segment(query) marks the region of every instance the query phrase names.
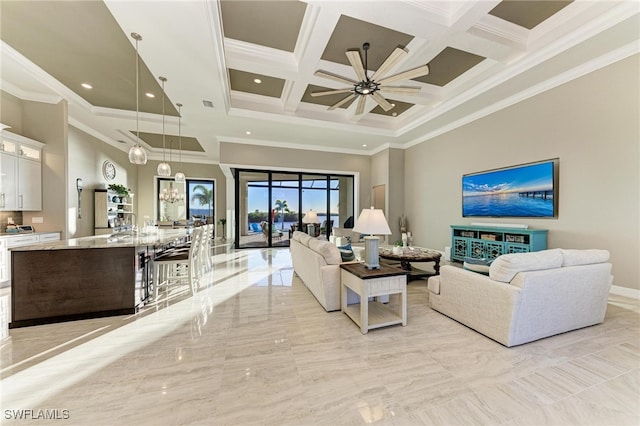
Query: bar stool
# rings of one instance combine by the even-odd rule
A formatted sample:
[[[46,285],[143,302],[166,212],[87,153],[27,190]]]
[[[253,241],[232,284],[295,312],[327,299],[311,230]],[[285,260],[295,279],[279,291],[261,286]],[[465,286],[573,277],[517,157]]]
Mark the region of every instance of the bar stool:
[[[191,237],[191,243],[188,251],[180,250],[173,251],[154,259],[154,275],[155,283],[154,288],[155,300],[157,300],[160,286],[164,286],[167,293],[170,286],[174,284],[183,285],[188,285],[192,294],[196,293],[198,289],[198,283],[201,273],[201,265],[200,265],[203,230],[199,228],[195,228]]]

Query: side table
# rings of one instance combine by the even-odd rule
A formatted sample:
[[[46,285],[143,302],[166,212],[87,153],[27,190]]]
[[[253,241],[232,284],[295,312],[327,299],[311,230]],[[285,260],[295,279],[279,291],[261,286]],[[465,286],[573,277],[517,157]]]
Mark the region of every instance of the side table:
[[[381,265],[380,269],[369,270],[363,264],[357,263],[341,264],[341,311],[351,318],[361,329],[362,334],[366,334],[371,329],[397,324],[405,326],[407,322],[406,299],[406,285],[408,272],[398,268]],[[396,310],[375,300],[369,301],[369,297],[376,297],[383,295],[397,295],[400,299]],[[348,291],[352,291],[359,295],[360,303],[348,305]]]

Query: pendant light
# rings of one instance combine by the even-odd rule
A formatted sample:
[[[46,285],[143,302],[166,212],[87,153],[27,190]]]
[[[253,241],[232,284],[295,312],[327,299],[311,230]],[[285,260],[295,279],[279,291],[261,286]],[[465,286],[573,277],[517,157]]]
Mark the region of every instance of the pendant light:
[[[171,175],[171,168],[169,164],[165,160],[165,154],[166,150],[165,145],[165,82],[168,80],[164,77],[160,76],[159,79],[162,83],[162,93],[163,91],[162,100],[162,130],[163,152],[163,161],[158,165],[157,170],[157,174],[163,177],[167,177]]]
[[[131,33],[131,37],[135,40],[136,50],[136,121],[136,144],[129,149],[128,157],[131,164],[143,165],[147,163],[147,154],[144,148],[140,145],[139,132],[139,65],[138,42],[142,40],[142,37],[136,33]]]
[[[175,174],[174,178],[175,182],[184,182],[186,178],[184,174],[181,170],[182,168],[181,153],[182,149],[181,138],[181,107],[184,106],[180,103],[177,103],[179,115],[179,171]]]

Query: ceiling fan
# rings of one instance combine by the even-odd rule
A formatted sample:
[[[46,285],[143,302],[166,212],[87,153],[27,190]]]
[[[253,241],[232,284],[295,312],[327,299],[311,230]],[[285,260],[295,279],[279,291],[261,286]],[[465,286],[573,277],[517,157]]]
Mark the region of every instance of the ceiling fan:
[[[365,58],[363,65],[359,49],[351,49],[346,51],[346,55],[357,76],[358,81],[337,75],[327,71],[317,70],[314,75],[351,85],[347,88],[323,91],[310,93],[314,97],[345,93],[351,93],[347,96],[327,109],[334,110],[359,96],[358,103],[356,109],[356,115],[361,115],[364,111],[367,95],[371,95],[372,99],[386,112],[394,107],[380,92],[385,93],[416,94],[420,91],[420,87],[410,86],[387,86],[387,84],[401,80],[417,78],[429,74],[429,66],[425,65],[387,77],[382,76],[401,60],[405,58],[408,53],[406,49],[398,47],[390,54],[369,79],[368,73],[367,54],[370,47],[370,43],[366,42],[362,46]]]

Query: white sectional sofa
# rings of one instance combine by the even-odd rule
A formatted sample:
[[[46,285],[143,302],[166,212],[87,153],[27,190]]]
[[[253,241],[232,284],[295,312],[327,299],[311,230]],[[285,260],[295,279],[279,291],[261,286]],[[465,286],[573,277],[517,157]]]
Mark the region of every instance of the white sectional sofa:
[[[336,245],[328,241],[316,239],[303,232],[295,231],[290,241],[291,254],[294,270],[322,306],[328,311],[340,310],[341,292],[341,277],[340,266],[342,259],[340,252]]]
[[[538,252],[501,255],[490,265],[489,276],[447,265],[442,267],[439,276],[430,277],[428,281],[429,301],[431,308],[509,347],[529,342],[546,337],[603,322],[607,307],[609,291],[613,280],[608,250],[575,250],[553,249]]]

